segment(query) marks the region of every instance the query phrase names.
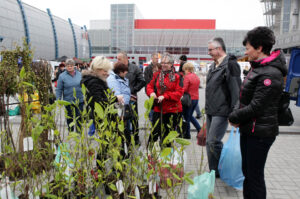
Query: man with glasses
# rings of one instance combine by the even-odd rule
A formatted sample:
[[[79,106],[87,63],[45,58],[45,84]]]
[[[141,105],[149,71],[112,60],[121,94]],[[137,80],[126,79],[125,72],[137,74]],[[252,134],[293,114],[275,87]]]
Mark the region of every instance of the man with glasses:
[[[219,177],[218,165],[223,145],[222,140],[227,129],[228,125],[228,116],[232,111],[238,100],[241,81],[240,75],[241,73],[239,64],[238,64],[235,56],[230,56],[226,54],[226,48],[222,38],[214,38],[208,42],[208,54],[212,57],[214,61],[211,65],[207,75],[205,99],[205,109],[207,116],[207,134],[206,145],[209,167],[210,170],[216,170],[216,177]]]

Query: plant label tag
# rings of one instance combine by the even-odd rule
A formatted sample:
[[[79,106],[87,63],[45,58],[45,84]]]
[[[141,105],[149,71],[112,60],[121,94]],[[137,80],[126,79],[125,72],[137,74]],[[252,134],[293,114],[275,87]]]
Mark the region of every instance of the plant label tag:
[[[149,194],[152,194],[156,192],[156,182],[154,180],[150,180],[152,181],[149,181]]]
[[[136,199],[140,199],[140,194],[138,186],[136,186],[135,189],[135,195]]]
[[[11,190],[10,185],[4,184],[4,186],[0,186],[3,188],[0,190],[0,194],[1,198],[10,199],[14,199],[12,198],[12,194]]]
[[[65,174],[69,177],[70,177],[70,167],[68,165],[65,170]]]
[[[33,149],[33,141],[32,137],[27,137],[23,139],[23,145],[24,151],[34,150]]]
[[[51,128],[50,132],[48,132],[48,140],[54,140],[54,132]]]
[[[126,155],[128,155],[128,150],[127,145],[128,144],[124,143],[124,150]]]
[[[116,185],[118,192],[119,195],[124,192],[124,188],[122,180],[120,180],[116,182]]]

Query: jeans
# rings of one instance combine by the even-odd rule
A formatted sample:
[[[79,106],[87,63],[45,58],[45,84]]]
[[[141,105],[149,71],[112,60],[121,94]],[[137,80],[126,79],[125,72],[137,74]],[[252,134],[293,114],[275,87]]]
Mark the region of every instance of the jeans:
[[[67,111],[67,120],[68,130],[70,131],[74,131],[74,126],[76,126],[76,130],[81,129],[81,112],[83,111],[83,107],[84,103],[83,102],[78,104],[78,107],[72,104],[65,107]],[[70,125],[74,120],[74,118],[77,124],[71,127]],[[74,112],[75,110],[75,114],[74,116]],[[75,116],[75,118],[73,117]]]
[[[240,144],[241,148],[242,162],[242,170],[245,177],[243,188],[243,194],[245,199],[266,199],[266,187],[264,177],[264,169],[268,153],[270,148],[275,140],[275,137],[271,137],[263,138],[253,136],[241,135]]]
[[[192,100],[192,105],[190,107],[186,108],[184,108],[183,113],[184,119],[185,119],[187,124],[187,128],[186,132],[185,137],[191,137],[190,132],[190,122],[192,122],[192,123],[196,129],[198,133],[201,129],[201,127],[197,120],[194,118],[193,113],[198,103],[198,100]]]
[[[223,146],[222,140],[225,134],[228,124],[227,117],[207,115],[206,127],[207,127],[206,147],[208,159],[209,167],[210,170],[214,170],[216,171],[216,175],[218,175],[218,166],[221,153]]]
[[[199,109],[199,104],[198,102],[196,108],[195,106],[196,116],[201,116],[200,107]]]

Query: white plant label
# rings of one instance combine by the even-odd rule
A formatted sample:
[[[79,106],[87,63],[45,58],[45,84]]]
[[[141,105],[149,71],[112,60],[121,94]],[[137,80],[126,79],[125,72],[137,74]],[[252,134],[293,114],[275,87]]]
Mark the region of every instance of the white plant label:
[[[27,137],[23,139],[23,145],[24,151],[34,150],[33,149],[33,141],[32,137]]]
[[[136,199],[140,199],[140,194],[139,189],[136,185],[135,190],[135,195]]]
[[[119,195],[124,192],[124,188],[122,180],[120,180],[116,182],[116,185],[118,192]]]
[[[128,155],[128,150],[127,145],[128,144],[124,143],[124,150],[126,155]]]
[[[6,199],[12,199],[12,194],[11,190],[10,185],[4,184],[3,183],[1,187],[3,188],[0,190],[0,194],[1,198]]]
[[[149,194],[157,193],[156,192],[156,182],[154,180],[150,180],[149,183]]]
[[[48,140],[54,140],[54,132],[51,128],[50,132],[48,132]]]

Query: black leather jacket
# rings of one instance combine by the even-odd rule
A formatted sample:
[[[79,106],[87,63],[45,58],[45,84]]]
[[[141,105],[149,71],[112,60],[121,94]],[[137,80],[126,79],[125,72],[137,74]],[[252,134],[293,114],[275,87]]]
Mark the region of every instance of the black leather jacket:
[[[131,94],[136,95],[137,95],[137,91],[138,93],[145,85],[145,80],[142,72],[140,68],[134,64],[130,63],[129,62],[128,68],[128,72],[125,77],[129,79],[129,84],[131,92]]]
[[[286,62],[283,53],[279,50],[274,52],[267,58],[257,61],[251,61],[251,69],[249,72],[242,85],[240,93],[240,106],[230,114],[229,121],[236,124],[240,124],[240,133],[248,135],[262,137],[273,137],[278,135],[278,108],[279,102],[283,88],[283,78],[287,73]]]
[[[206,114],[213,116],[220,116],[227,117],[232,111],[238,100],[239,93],[241,82],[241,77],[240,79],[241,72],[240,67],[236,60],[235,56],[229,56],[227,55],[224,59],[222,63],[217,67],[215,67],[215,63],[212,64],[208,72],[206,85],[205,96],[205,108]]]

